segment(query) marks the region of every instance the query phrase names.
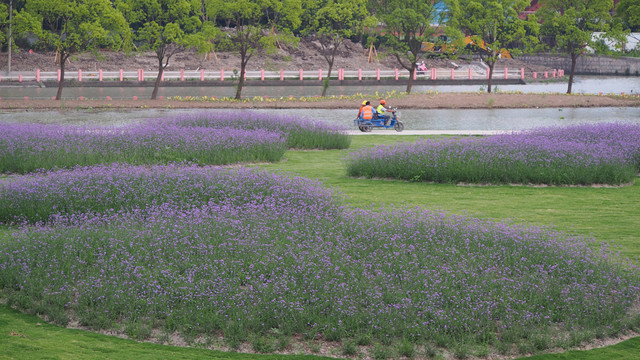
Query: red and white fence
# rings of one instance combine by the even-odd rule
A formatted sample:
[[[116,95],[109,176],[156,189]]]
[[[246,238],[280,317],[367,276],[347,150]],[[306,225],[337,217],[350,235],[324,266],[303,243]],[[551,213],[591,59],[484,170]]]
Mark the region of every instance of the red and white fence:
[[[96,71],[80,70],[74,71],[65,71],[65,80],[74,80],[79,82],[92,81],[154,81],[157,77],[157,71],[146,71],[142,69],[133,70],[105,71],[101,69]],[[313,70],[289,70],[267,71],[263,70],[246,71],[245,80],[265,81],[270,80],[288,81],[292,80],[303,81],[322,80],[328,78],[328,71],[323,69]],[[228,81],[237,79],[239,73],[228,70],[206,70],[202,69],[194,70],[181,69],[177,71],[164,71],[161,81]],[[334,69],[330,78],[338,80],[383,80],[381,79],[404,81],[409,78],[409,72],[403,69],[385,70],[381,69],[371,70],[358,69],[354,70]],[[489,71],[476,71],[471,68],[456,69],[432,68],[422,72],[417,71],[413,76],[417,80],[455,80],[488,79]],[[564,70],[555,70],[544,72],[527,72],[524,68],[518,69],[505,68],[503,69],[494,69],[493,79],[555,78],[564,76]],[[61,76],[60,71],[54,72],[44,72],[39,69],[31,72],[13,72],[10,76],[0,77],[0,81],[59,81]]]

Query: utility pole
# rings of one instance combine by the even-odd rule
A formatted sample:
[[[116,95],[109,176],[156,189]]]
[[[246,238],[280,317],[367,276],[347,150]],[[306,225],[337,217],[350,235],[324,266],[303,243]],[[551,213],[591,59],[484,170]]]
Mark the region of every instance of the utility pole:
[[[8,47],[8,75],[11,75],[11,64],[12,44],[12,0],[10,0],[9,19],[9,26]]]

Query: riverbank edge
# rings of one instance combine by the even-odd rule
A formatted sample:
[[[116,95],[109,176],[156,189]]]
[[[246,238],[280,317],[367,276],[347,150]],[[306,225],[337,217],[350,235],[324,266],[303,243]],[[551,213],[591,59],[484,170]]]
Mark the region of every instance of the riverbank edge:
[[[368,95],[353,95],[355,96],[331,97],[277,98],[259,97],[237,100],[193,97],[176,99],[82,99],[45,100],[39,99],[0,99],[0,110],[111,110],[157,108],[170,109],[290,109],[357,109],[363,99],[368,100],[375,104],[386,95],[382,94]],[[387,104],[402,109],[465,109],[552,108],[613,107],[640,107],[640,95],[605,95],[559,94],[485,93],[476,92],[462,93],[448,93],[430,92],[418,94],[386,94]]]

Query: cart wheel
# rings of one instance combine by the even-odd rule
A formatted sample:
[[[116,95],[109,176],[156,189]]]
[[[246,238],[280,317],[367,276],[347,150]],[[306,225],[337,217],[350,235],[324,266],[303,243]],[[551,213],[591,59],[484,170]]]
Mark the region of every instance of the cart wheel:
[[[398,120],[394,126],[394,129],[398,132],[400,132],[404,130],[404,124],[401,122],[399,121]]]
[[[371,132],[373,127],[372,125],[363,125],[364,131],[365,132]]]
[[[358,127],[361,132],[367,132],[366,128],[364,127],[366,126],[360,125]]]

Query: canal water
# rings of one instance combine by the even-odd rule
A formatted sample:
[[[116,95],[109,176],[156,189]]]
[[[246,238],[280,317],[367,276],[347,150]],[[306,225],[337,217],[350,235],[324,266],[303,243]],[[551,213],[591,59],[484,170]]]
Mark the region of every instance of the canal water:
[[[573,93],[596,94],[600,93],[607,94],[640,94],[640,77],[610,77],[576,76],[573,86]],[[63,99],[76,99],[80,97],[91,99],[103,99],[108,96],[113,99],[147,98],[151,96],[152,88],[148,87],[65,87],[63,91]],[[272,97],[307,96],[315,96],[320,94],[322,90],[320,86],[248,86],[243,89],[243,97],[266,96]],[[160,87],[158,96],[169,97],[184,96],[235,97],[235,87],[201,86],[177,87]],[[0,99],[22,99],[26,97],[33,99],[50,99],[56,95],[57,88],[53,87],[48,88],[33,86],[28,87],[14,86],[0,86]],[[494,90],[501,91],[513,91],[527,93],[565,93],[567,89],[567,81],[550,80],[546,82],[539,82],[527,84],[494,86]],[[402,92],[406,90],[406,83],[400,81],[400,85],[388,86],[331,86],[328,90],[328,95],[352,95],[358,93],[364,93],[371,94],[377,92],[383,94],[391,91]],[[412,88],[414,93],[431,91],[448,92],[465,92],[486,91],[486,85],[416,85]]]
[[[529,109],[468,109],[400,110],[400,116],[407,130],[520,130],[546,126],[564,126],[574,124],[609,122],[640,123],[640,108],[631,107],[621,108],[551,108]],[[186,113],[198,113],[208,111],[223,112],[236,111],[232,110],[142,109],[138,110],[114,111],[42,111],[0,112],[0,122],[24,122],[70,124],[78,125],[83,124],[117,126],[155,118],[168,117]],[[256,112],[298,116],[332,124],[340,125],[354,130],[353,120],[357,112],[356,108],[352,110],[336,109],[276,109],[250,110]]]

